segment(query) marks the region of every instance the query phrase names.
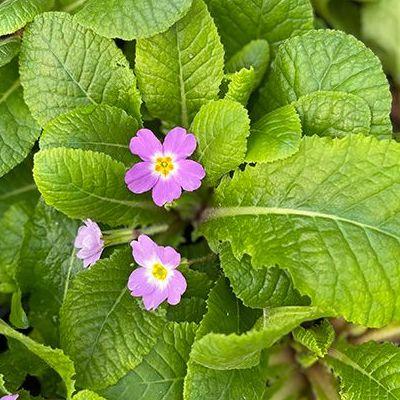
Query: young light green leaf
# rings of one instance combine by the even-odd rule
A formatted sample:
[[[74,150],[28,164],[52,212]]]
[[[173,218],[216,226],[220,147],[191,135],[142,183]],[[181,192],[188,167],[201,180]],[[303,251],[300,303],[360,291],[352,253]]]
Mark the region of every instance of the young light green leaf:
[[[283,41],[289,37],[299,35],[313,28],[313,11],[309,0],[256,0],[243,2],[242,0],[207,0],[208,6],[217,26],[228,57],[239,51],[244,46],[254,39],[265,39],[275,48]]]
[[[203,106],[194,119],[190,130],[196,135],[198,141],[197,158],[199,162],[203,165],[206,171],[206,178],[209,184],[213,185],[217,183],[220,177],[239,166],[244,160],[246,149],[246,143],[250,128],[250,121],[246,109],[239,103],[226,99],[210,102]]]
[[[4,212],[12,205],[18,202],[23,202],[29,205],[33,206],[36,204],[39,194],[33,181],[32,174],[32,163],[31,159],[27,159],[22,163],[0,179],[0,219]]]
[[[335,338],[335,332],[332,326],[328,320],[325,319],[319,324],[314,325],[309,328],[305,328],[301,326],[297,327],[293,332],[293,338],[298,342],[314,353],[319,357],[324,357],[327,353]]]
[[[191,8],[184,18],[179,21],[166,32],[147,39],[137,41],[136,70],[140,89],[150,114],[166,121],[173,125],[180,125],[188,128],[193,118],[203,104],[211,100],[216,99],[223,76],[223,64],[224,52],[215,25],[202,0],[194,0]]]
[[[162,210],[155,207],[147,196],[136,196],[129,192],[124,183],[125,167],[122,163],[116,161],[107,155],[100,153],[78,149],[57,148],[53,149],[42,150],[35,155],[34,174],[35,181],[47,204],[51,205],[71,218],[89,218],[115,226],[123,224],[129,224],[134,225],[155,222],[165,222],[169,216]]]
[[[293,104],[299,114],[304,134],[308,135],[312,135],[336,137],[342,137],[349,134],[360,134],[369,135],[371,124],[371,113],[367,103],[362,98],[349,93],[339,92],[318,91],[301,97]]]
[[[72,280],[77,272],[82,269],[82,261],[77,258],[73,243],[78,227],[78,223],[69,219],[54,209],[45,205],[43,201],[40,201],[31,220],[25,226],[25,239],[22,247],[20,261],[17,271],[18,282],[25,293],[30,293],[29,304],[29,316],[32,326],[39,332],[46,342],[54,346],[59,346],[59,311],[68,291]]]
[[[192,344],[194,340],[196,328],[195,324],[184,323],[180,324],[174,323],[169,323],[165,327],[162,335],[150,353],[144,358],[142,363],[132,371],[128,372],[117,384],[105,390],[104,395],[109,399],[130,400],[134,398],[136,400],[173,400],[182,398],[183,386],[183,382],[186,375],[187,365]]]
[[[185,15],[192,4],[192,0],[114,0],[110,2],[109,0],[87,0],[82,9],[77,13],[76,18],[79,23],[92,29],[99,34],[106,37],[113,38],[117,37],[126,40],[131,40],[153,36],[166,30]]]
[[[269,64],[270,56],[270,50],[268,42],[265,40],[259,39],[261,40],[254,40],[247,44],[229,59],[225,66],[227,73],[232,73],[240,71],[243,68],[254,68],[255,76],[255,86],[258,86],[261,82]]]
[[[19,53],[21,41],[19,37],[15,36],[14,37],[10,37],[2,40],[0,42],[0,67],[2,67],[7,64]]]
[[[15,328],[20,329],[26,329],[30,326],[28,318],[26,314],[22,305],[22,294],[20,289],[18,289],[12,294],[11,307],[9,319],[11,323]]]
[[[59,349],[53,349],[38,343],[26,336],[14,330],[10,327],[2,320],[0,318],[0,334],[4,335],[9,338],[15,339],[21,343],[31,352],[40,358],[60,375],[64,382],[67,393],[67,399],[70,399],[75,389],[74,386],[75,381],[73,379],[75,372],[74,365],[70,359]]]
[[[228,334],[222,333],[210,333],[201,338],[194,343],[191,354],[191,359],[205,367],[221,370],[232,369],[240,369],[255,366],[259,363],[261,350],[271,347],[275,343],[281,338],[303,322],[321,317],[321,311],[314,307],[281,307],[266,310],[266,315],[258,321],[252,329],[241,334],[238,332]]]
[[[343,343],[339,343],[335,348],[330,350],[329,356],[324,359],[328,364],[340,378],[342,398],[354,400],[374,399],[391,400],[395,400],[400,399],[399,368],[400,368],[400,351],[398,347],[390,343],[383,343],[369,342],[358,346],[354,346]]]
[[[105,399],[96,393],[89,390],[83,390],[79,392],[73,397],[73,400],[105,400]]]
[[[302,132],[302,128],[299,116],[292,105],[288,105],[277,109],[269,113],[254,124],[251,128],[251,133],[247,145],[246,161],[264,163],[284,159],[292,155],[299,150]]]
[[[255,73],[253,67],[249,69],[243,68],[239,71],[234,73],[228,74],[226,77],[229,82],[228,85],[228,90],[224,98],[225,99],[238,102],[244,106],[246,105],[252,92],[255,88],[256,84],[255,77]]]
[[[261,95],[257,104],[256,115],[261,116],[268,112],[293,102],[305,95],[318,91],[336,91],[350,93],[361,98],[368,104],[371,114],[371,123],[370,134],[375,135],[387,134],[392,128],[389,117],[391,109],[391,97],[387,80],[383,72],[379,59],[367,48],[360,42],[353,37],[342,32],[330,30],[317,30],[288,40],[279,49],[266,84],[261,91]]]
[[[398,44],[400,37],[400,3],[395,0],[381,0],[374,3],[364,5],[361,9],[362,33],[363,39],[376,50],[382,60],[384,65],[396,82],[400,83],[400,52]]]
[[[116,160],[122,162],[126,165],[131,165],[134,159],[129,149],[129,142],[139,128],[139,123],[124,111],[120,109],[106,105],[91,105],[77,108],[66,114],[62,114],[51,121],[46,125],[42,134],[40,142],[41,149],[58,147],[79,148],[101,152],[109,155]]]
[[[16,61],[6,65],[0,69],[1,82],[0,83],[0,177],[12,169],[26,158],[40,134],[40,128],[33,119],[23,99],[22,89],[19,82],[18,73],[18,63]]]
[[[215,202],[219,207],[208,210],[203,217],[203,224],[200,230],[215,249],[221,241],[230,241],[236,258],[249,253],[253,265],[257,268],[276,264],[288,270],[297,289],[311,298],[313,305],[320,307],[327,313],[342,316],[350,321],[373,327],[381,326],[400,318],[400,303],[397,294],[400,289],[400,273],[398,261],[400,254],[400,238],[398,233],[400,228],[399,209],[400,146],[392,141],[379,141],[375,138],[356,135],[337,140],[315,137],[303,139],[299,152],[288,159],[270,164],[259,164],[255,167],[247,167],[244,172],[237,171],[232,179],[225,179],[217,190]]]
[[[141,305],[141,300],[132,297],[127,288],[128,278],[132,270],[131,264],[132,260],[131,250],[127,248],[113,254],[111,258],[99,261],[92,269],[83,271],[77,276],[68,292],[61,310],[61,323],[60,327],[62,348],[70,355],[74,362],[77,372],[77,382],[79,386],[97,390],[113,385],[127,373],[139,365],[155,344],[165,322],[163,312],[149,312],[144,310]]]
[[[220,256],[221,266],[225,275],[229,280],[236,296],[241,299],[246,306],[254,308],[261,308],[285,306],[298,305],[305,305],[309,303],[307,297],[302,297],[294,287],[290,278],[286,272],[278,268],[273,267],[257,270],[252,267],[250,258],[245,255],[240,262],[235,258],[228,243],[224,243],[220,250]]]
[[[104,38],[78,24],[69,14],[52,12],[38,16],[25,32],[21,51],[20,64],[21,82],[24,88],[24,98],[34,117],[42,126],[55,117],[82,105],[104,103],[116,106],[123,109],[136,118],[140,119],[140,95],[136,88],[136,79],[125,57],[112,40]]]
[[[35,16],[43,12],[51,9],[54,4],[54,0],[5,0],[0,3],[0,36],[1,36],[13,33],[22,28],[29,22],[33,20]]]

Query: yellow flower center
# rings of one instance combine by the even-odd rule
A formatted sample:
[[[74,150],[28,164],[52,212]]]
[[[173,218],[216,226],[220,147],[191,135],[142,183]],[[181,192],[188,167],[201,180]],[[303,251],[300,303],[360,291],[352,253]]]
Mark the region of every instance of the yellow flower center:
[[[163,280],[162,281],[166,279],[168,272],[166,268],[161,264],[159,263],[157,263],[153,265],[152,273],[153,277],[159,280]]]
[[[155,171],[165,176],[163,177],[166,177],[174,168],[173,162],[171,157],[160,157],[156,159],[155,166]]]

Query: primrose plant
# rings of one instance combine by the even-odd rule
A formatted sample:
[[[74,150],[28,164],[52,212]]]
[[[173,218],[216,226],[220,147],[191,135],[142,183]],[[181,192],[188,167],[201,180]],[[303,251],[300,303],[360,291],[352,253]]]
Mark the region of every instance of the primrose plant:
[[[309,0],[13,0],[0,2],[0,291],[0,395],[2,400],[48,399],[91,400],[183,400],[400,399],[400,350],[394,343],[400,340],[400,146],[392,137],[390,89],[380,61],[364,43],[343,31],[325,28],[321,20],[350,31],[365,10],[370,22],[383,0],[358,4],[343,0],[344,18],[332,13],[333,1],[313,1],[319,21]]]

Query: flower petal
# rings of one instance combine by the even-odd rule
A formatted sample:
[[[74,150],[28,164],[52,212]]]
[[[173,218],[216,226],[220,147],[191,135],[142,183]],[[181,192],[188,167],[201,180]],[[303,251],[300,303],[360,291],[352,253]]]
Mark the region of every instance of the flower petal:
[[[131,292],[132,296],[138,297],[148,295],[157,289],[148,281],[147,276],[147,272],[145,268],[140,267],[134,270],[131,274],[128,281],[128,287]]]
[[[100,258],[102,253],[102,251],[99,252],[94,254],[90,256],[84,258],[83,260],[83,264],[84,268],[87,268],[91,266],[97,262]]]
[[[140,129],[136,134],[130,141],[130,151],[138,156],[145,161],[151,161],[152,157],[157,153],[162,153],[162,146],[160,142],[151,130],[147,129]]]
[[[137,240],[133,240],[131,243],[133,257],[137,264],[141,265],[143,267],[147,267],[149,263],[154,261],[157,257],[157,251],[158,247],[157,244],[146,235],[140,235]]]
[[[192,160],[178,160],[178,168],[177,172],[174,176],[175,181],[186,191],[193,191],[197,189],[201,186],[201,181],[205,176],[205,172],[203,168],[199,163]]]
[[[171,202],[176,199],[180,197],[182,192],[181,187],[174,179],[172,176],[171,178],[167,179],[160,178],[154,187],[152,193],[152,197],[155,204],[161,207],[166,203]]]
[[[180,127],[176,127],[167,133],[163,145],[163,149],[164,153],[173,153],[177,159],[183,159],[189,157],[193,153],[196,148],[197,144],[195,136],[192,134],[187,134],[185,129]]]
[[[167,267],[174,269],[180,265],[181,259],[181,255],[173,248],[169,246],[164,247],[160,246],[159,245],[158,251],[158,255],[162,264]]]
[[[166,300],[168,296],[168,292],[167,289],[163,289],[165,290],[156,290],[152,293],[148,295],[143,296],[143,302],[146,309],[147,310],[149,310],[156,309],[162,302]]]
[[[153,165],[149,162],[139,162],[126,172],[125,177],[125,182],[129,190],[136,194],[140,194],[150,190],[157,182],[160,177],[152,173],[152,169]]]
[[[175,270],[174,275],[171,280],[168,286],[168,298],[167,300],[169,304],[174,305],[178,304],[180,301],[182,294],[186,291],[187,285],[186,279],[184,277],[180,271]]]

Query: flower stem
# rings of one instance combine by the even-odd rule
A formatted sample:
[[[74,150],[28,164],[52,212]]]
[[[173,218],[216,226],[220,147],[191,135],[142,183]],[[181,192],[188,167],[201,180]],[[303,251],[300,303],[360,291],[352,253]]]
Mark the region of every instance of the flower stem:
[[[381,329],[376,329],[370,330],[361,336],[353,340],[354,343],[359,344],[364,343],[370,341],[383,341],[400,339],[400,323],[395,323]]]

